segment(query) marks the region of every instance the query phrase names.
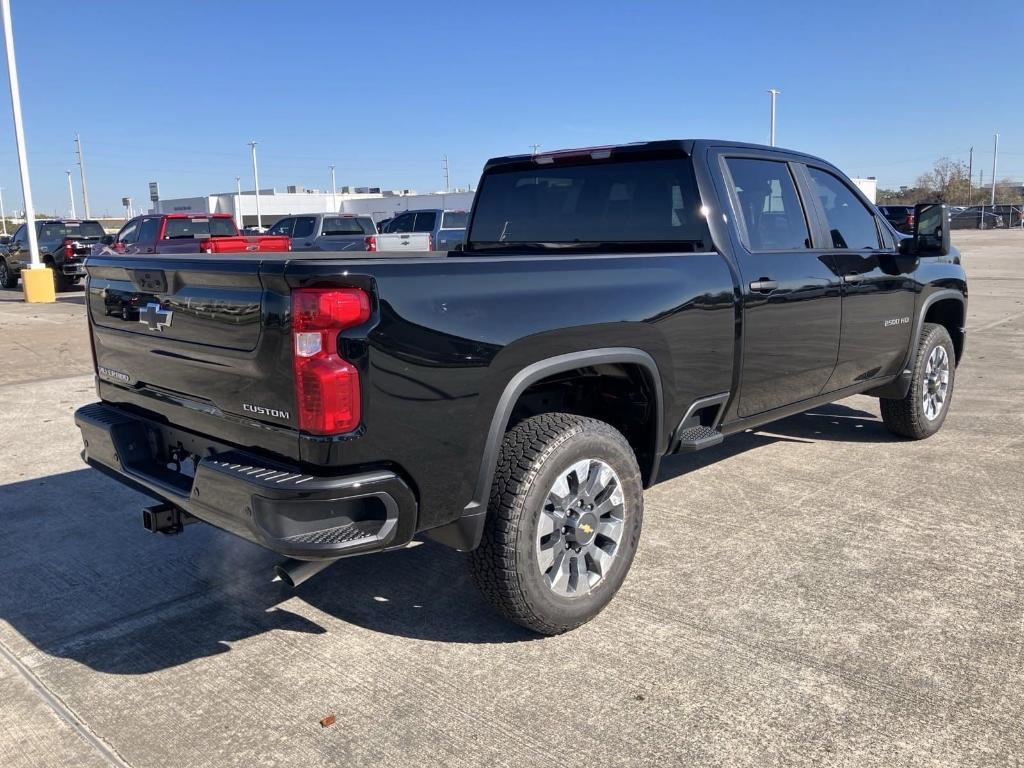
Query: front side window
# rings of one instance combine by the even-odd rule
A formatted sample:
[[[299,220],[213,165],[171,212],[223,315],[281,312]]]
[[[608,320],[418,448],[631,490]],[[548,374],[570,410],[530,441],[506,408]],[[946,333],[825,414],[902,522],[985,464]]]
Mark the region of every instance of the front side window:
[[[534,244],[556,250],[572,245],[579,247],[601,247],[610,244],[656,244],[672,250],[694,251],[707,249],[711,242],[689,158],[668,157],[655,159],[630,159],[530,167],[514,166],[508,170],[497,169],[485,175],[478,193],[468,248],[491,247],[517,243]]]
[[[746,245],[752,251],[769,251],[806,249],[810,247],[809,232],[805,216],[788,164],[780,161],[745,158],[730,158],[726,161],[734,193],[740,207],[741,233],[745,235]]]
[[[405,233],[412,232],[414,223],[415,215],[410,213],[405,213],[393,219],[386,229],[390,233]]]
[[[297,238],[309,237],[313,235],[316,221],[315,217],[296,217],[292,237]]]
[[[122,243],[134,243],[137,239],[140,221],[136,219],[131,221],[121,229],[117,237],[117,242]]]
[[[874,217],[848,186],[832,173],[817,168],[809,167],[807,169],[825,214],[832,242],[832,247],[838,249],[875,249],[879,247],[879,239]]]
[[[291,237],[292,227],[294,223],[294,218],[285,218],[275,223],[267,232],[268,235],[286,236]]]

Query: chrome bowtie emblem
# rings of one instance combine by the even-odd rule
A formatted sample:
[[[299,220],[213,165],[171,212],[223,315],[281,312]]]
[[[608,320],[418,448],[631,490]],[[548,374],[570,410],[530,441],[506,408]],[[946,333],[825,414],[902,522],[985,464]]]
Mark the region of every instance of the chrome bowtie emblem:
[[[173,312],[169,310],[165,310],[157,303],[150,302],[139,312],[139,322],[146,325],[151,331],[161,331],[166,327],[170,326],[173,316]]]

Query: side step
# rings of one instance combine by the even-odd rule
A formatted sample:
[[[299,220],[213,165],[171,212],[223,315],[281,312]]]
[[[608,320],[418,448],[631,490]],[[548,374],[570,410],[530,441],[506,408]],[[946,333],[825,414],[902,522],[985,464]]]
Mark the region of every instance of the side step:
[[[723,442],[724,436],[721,432],[711,427],[699,425],[682,430],[678,435],[675,452],[679,453],[694,452],[719,445]]]

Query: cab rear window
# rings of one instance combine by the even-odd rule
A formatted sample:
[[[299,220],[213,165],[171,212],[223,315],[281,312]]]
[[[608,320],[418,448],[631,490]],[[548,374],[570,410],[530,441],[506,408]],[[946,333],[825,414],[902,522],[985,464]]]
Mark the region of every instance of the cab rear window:
[[[621,160],[573,165],[557,165],[527,169],[495,170],[484,176],[477,196],[470,240],[474,247],[509,244],[664,243],[677,250],[695,251],[707,248],[710,240],[690,161],[682,157],[650,160]]]
[[[236,236],[238,233],[233,221],[229,218],[214,218],[203,217],[199,218],[170,218],[166,220],[163,239],[179,239]]]
[[[367,235],[375,233],[371,219],[360,217],[325,217],[323,221],[322,230],[322,235]]]

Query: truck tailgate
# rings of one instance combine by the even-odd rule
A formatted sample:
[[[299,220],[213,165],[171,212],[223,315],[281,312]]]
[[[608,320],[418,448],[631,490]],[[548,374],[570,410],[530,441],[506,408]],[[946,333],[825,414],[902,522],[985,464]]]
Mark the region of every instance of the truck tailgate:
[[[285,326],[289,309],[289,289],[282,278],[286,256],[264,258],[245,254],[234,256],[200,255],[138,258],[111,254],[88,259],[89,282],[87,297],[101,396],[109,402],[127,403],[162,416],[174,424],[242,446],[257,446],[281,455],[298,457],[290,334]]]

